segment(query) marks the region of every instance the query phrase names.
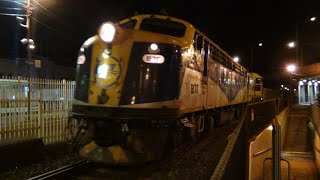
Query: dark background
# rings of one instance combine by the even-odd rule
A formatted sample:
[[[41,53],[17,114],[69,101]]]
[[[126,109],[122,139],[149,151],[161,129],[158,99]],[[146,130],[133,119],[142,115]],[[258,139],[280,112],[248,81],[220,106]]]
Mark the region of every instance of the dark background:
[[[122,1],[100,0],[57,0],[53,1],[43,0],[32,1],[33,11],[31,22],[32,39],[36,42],[36,49],[33,54],[45,57],[58,64],[75,67],[78,50],[82,43],[88,38],[95,34],[100,24],[106,21],[118,21],[138,13],[160,13],[161,9],[166,9],[169,15],[189,21],[198,29],[206,34],[215,42],[232,56],[239,55],[241,64],[248,68],[250,67],[250,58],[252,50],[252,70],[264,76],[267,86],[277,86],[287,79],[284,67],[291,62],[295,62],[295,49],[287,49],[286,44],[290,41],[295,40],[297,26],[298,28],[299,45],[303,48],[304,64],[320,62],[320,21],[310,22],[309,18],[313,16],[320,16],[320,0],[284,0],[274,1],[270,0],[242,1],[231,0],[215,1],[208,1],[200,0],[194,1],[172,0],[126,0]],[[26,29],[19,26],[15,17],[0,15],[0,58],[9,58],[13,59],[26,57],[26,47],[19,42],[26,36]],[[0,13],[25,13],[24,8],[20,5],[11,2],[0,0]],[[263,42],[263,47],[258,47],[259,42]]]

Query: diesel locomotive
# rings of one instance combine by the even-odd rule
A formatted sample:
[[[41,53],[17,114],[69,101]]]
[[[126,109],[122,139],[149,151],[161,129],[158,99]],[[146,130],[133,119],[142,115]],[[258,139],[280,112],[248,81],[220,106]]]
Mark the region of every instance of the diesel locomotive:
[[[169,150],[177,147],[187,141],[196,141],[201,134],[212,131],[216,126],[221,126],[235,117],[240,115],[242,106],[250,100],[249,95],[248,79],[250,73],[242,66],[232,60],[231,56],[195,27],[186,21],[165,15],[145,14],[131,17],[117,23],[107,22],[101,25],[96,35],[90,38],[81,46],[77,60],[76,83],[76,88],[72,113],[73,118],[85,122],[85,130],[90,138],[90,142],[83,146],[80,151],[80,155],[96,162],[114,165],[126,165],[149,162],[162,158]]]

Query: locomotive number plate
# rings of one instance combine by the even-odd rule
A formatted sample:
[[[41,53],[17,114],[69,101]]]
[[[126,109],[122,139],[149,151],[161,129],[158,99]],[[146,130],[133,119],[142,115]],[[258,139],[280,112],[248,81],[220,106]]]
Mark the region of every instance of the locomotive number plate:
[[[144,62],[147,63],[162,64],[163,63],[165,59],[162,55],[154,54],[145,54],[142,59],[143,59]]]

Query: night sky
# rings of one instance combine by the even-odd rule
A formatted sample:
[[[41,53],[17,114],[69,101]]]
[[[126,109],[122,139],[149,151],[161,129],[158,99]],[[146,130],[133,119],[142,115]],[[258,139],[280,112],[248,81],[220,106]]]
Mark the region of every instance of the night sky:
[[[37,48],[33,55],[47,57],[58,64],[69,66],[75,66],[78,49],[85,40],[95,34],[100,24],[105,21],[117,21],[133,15],[137,12],[141,14],[146,13],[160,13],[161,9],[166,9],[169,15],[188,21],[211,38],[215,42],[232,56],[236,55],[240,56],[240,63],[249,69],[250,50],[253,54],[252,69],[267,78],[272,79],[275,74],[283,72],[285,65],[295,60],[295,50],[286,48],[286,43],[295,39],[297,23],[298,25],[299,44],[303,44],[304,64],[320,62],[320,0],[282,0],[274,1],[270,0],[240,1],[233,0],[209,1],[200,0],[194,1],[172,0],[127,0],[123,1],[99,0],[30,0],[34,6],[32,17],[32,37],[35,41]],[[25,49],[19,42],[26,34],[26,30],[18,25],[14,17],[0,16],[0,58],[22,58],[26,56]],[[7,7],[19,7],[19,5],[11,5],[5,1],[0,0],[0,13],[25,12],[17,9],[12,10]],[[308,21],[311,16],[318,16],[316,23]],[[263,42],[263,47],[258,47],[259,42]]]

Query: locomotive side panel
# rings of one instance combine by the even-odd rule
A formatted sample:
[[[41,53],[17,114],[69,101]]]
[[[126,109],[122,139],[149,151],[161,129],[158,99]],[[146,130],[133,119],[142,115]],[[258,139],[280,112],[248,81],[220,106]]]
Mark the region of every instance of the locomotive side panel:
[[[180,109],[183,111],[196,111],[205,107],[205,98],[206,94],[203,93],[203,87],[201,83],[203,77],[201,73],[191,69],[187,68],[184,75],[183,80],[181,87],[180,95],[179,99],[180,103]]]

